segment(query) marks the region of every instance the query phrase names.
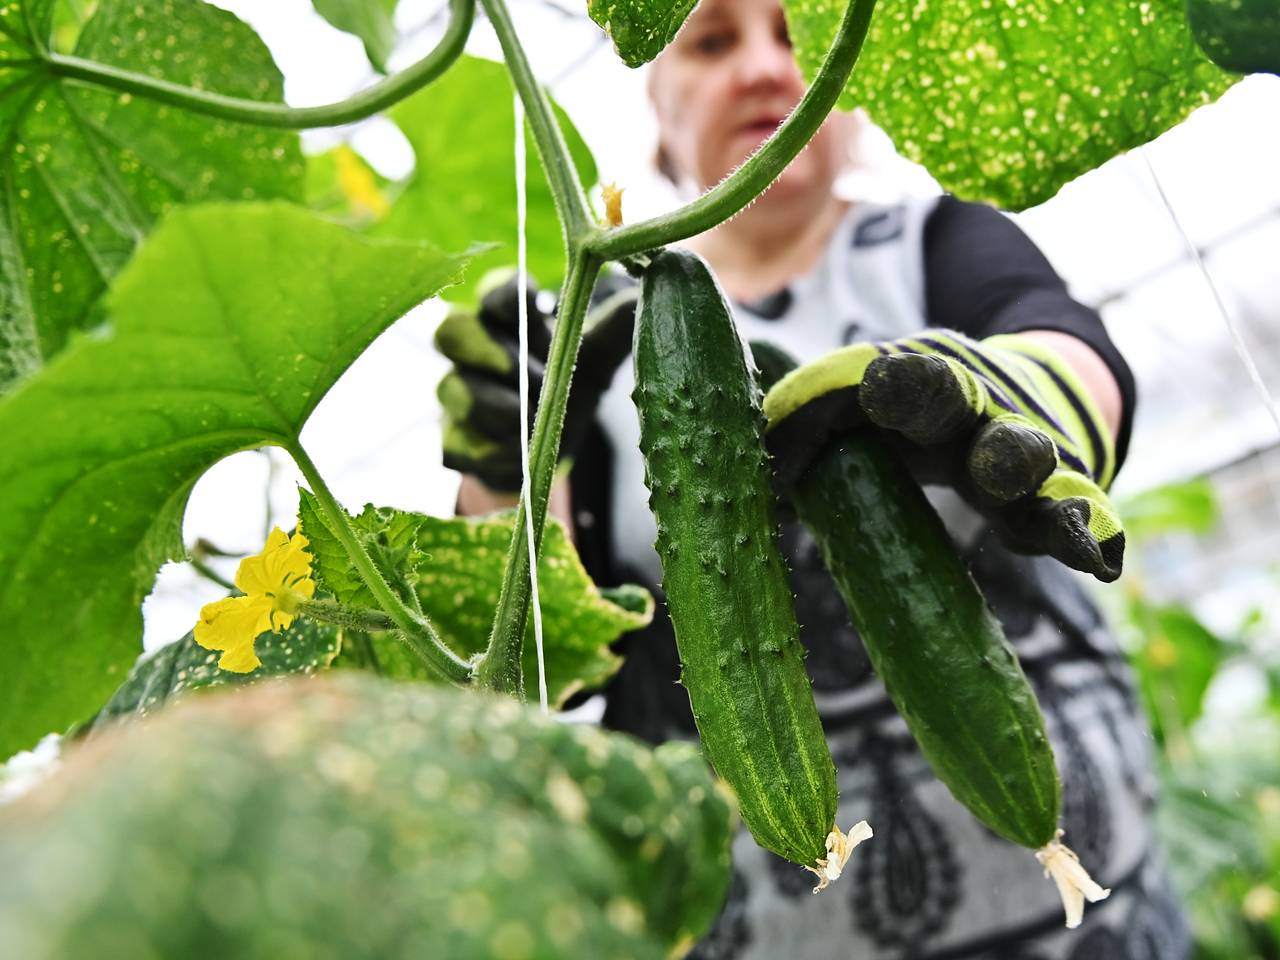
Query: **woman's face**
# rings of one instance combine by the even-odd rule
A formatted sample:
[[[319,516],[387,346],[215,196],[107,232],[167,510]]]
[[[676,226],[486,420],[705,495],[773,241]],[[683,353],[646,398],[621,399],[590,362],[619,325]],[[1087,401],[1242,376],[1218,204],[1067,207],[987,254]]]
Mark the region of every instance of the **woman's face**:
[[[748,157],[779,125],[804,94],[805,84],[793,55],[781,6],[776,0],[703,0],[652,69],[649,91],[658,118],[660,142],[681,181],[692,179],[701,190],[714,185]],[[850,117],[834,113],[770,191],[774,197],[817,188],[828,194],[846,159]]]

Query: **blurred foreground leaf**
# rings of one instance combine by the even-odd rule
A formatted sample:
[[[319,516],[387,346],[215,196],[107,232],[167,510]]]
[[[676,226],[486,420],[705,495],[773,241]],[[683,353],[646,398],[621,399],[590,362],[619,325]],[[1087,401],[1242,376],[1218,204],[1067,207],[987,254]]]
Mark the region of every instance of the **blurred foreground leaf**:
[[[233,957],[249,960],[320,956],[481,960],[499,957],[660,959],[676,954],[708,929],[728,884],[732,811],[694,746],[670,743],[654,751],[625,736],[557,722],[506,698],[347,674],[279,681],[194,699],[72,750],[59,773],[0,814],[0,957]]]

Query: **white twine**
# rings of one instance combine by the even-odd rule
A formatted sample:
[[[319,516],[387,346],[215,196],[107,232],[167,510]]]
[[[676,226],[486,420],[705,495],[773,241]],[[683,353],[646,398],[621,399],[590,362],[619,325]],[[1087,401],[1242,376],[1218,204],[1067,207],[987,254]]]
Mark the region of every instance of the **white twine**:
[[[529,437],[528,369],[529,353],[527,294],[526,175],[525,113],[519,95],[513,96],[514,130],[514,160],[517,202],[517,256],[520,424],[520,438],[522,465],[522,496],[527,540],[532,609],[538,670],[539,702],[544,714],[549,712],[545,669],[542,622],[537,575],[538,566],[531,500]]]

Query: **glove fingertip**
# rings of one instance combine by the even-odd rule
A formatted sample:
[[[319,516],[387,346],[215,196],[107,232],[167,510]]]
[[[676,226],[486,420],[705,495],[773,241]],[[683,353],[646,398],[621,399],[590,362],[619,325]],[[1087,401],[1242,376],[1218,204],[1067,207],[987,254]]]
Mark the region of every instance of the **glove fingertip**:
[[[894,431],[921,445],[931,445],[943,442],[973,427],[979,416],[965,390],[943,357],[927,354],[901,353],[878,357],[870,362],[863,377],[860,394],[861,407],[871,421],[883,429]]]
[[[969,473],[979,488],[1000,502],[1009,502],[1036,491],[1053,472],[1058,464],[1057,454],[1052,440],[1043,432],[1025,424],[1003,420],[993,420],[980,429],[969,450],[967,461]]]

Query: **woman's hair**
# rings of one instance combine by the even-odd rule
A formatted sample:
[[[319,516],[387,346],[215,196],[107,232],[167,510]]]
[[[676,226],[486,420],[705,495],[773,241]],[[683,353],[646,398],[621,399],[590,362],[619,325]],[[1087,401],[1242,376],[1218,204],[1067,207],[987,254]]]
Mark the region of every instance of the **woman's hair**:
[[[659,141],[655,149],[653,160],[654,167],[660,175],[674,186],[678,186],[678,173],[664,145]]]

